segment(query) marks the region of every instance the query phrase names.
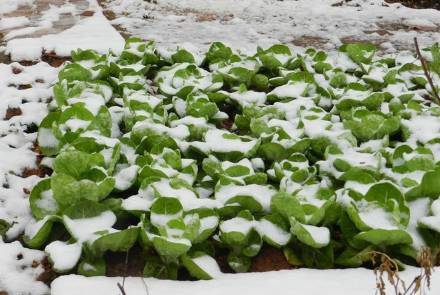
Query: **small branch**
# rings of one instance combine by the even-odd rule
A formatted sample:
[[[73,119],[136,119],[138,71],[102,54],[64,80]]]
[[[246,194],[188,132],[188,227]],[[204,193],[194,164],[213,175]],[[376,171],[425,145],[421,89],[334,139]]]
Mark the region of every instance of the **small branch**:
[[[126,293],[123,285],[121,285],[118,281],[117,285],[120,291],[121,291],[121,295],[126,295]]]
[[[125,280],[126,280],[128,264],[129,250],[127,250],[125,258],[125,264],[123,277],[122,284],[118,282],[117,285],[117,286],[121,292],[121,295],[127,295],[125,289]]]
[[[149,295],[149,290],[148,286],[145,281],[144,278],[141,278],[143,284],[147,295]]]
[[[417,38],[415,36],[414,41],[416,50],[418,57],[420,61],[425,75],[432,90],[434,98],[433,101],[438,105],[440,105],[440,98],[436,88],[429,73],[429,68],[428,64],[426,60],[422,55],[418,44]]]

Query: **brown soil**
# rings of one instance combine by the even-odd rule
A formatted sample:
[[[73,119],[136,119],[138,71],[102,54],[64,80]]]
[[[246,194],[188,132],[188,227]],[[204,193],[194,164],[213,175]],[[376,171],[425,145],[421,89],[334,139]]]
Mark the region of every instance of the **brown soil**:
[[[220,125],[220,127],[224,129],[231,130],[234,123],[234,121],[229,118],[224,120],[223,120]]]
[[[39,275],[37,279],[37,280],[42,282],[46,284],[46,285],[50,285],[50,284],[54,279],[58,277],[58,275],[57,273],[53,271],[52,267],[47,257],[45,257],[40,263],[36,262],[38,264],[34,264],[35,262],[35,260],[32,266],[32,267],[36,267],[40,264],[43,266],[44,270],[44,272]]]
[[[53,67],[58,67],[62,65],[65,61],[69,61],[72,59],[69,57],[61,57],[57,56],[54,52],[43,52],[42,59],[44,61],[51,65]]]
[[[386,2],[391,3],[400,3],[408,7],[415,8],[428,8],[439,9],[440,11],[440,1],[436,0],[386,0]]]
[[[440,266],[440,252],[439,252],[436,258],[435,265],[436,266]]]
[[[314,47],[318,48],[323,46],[322,45],[327,43],[328,41],[328,39],[323,38],[319,37],[309,36],[303,35],[305,36],[298,37],[291,41],[291,43],[297,46],[304,47]]]
[[[40,177],[44,177],[46,174],[45,170],[41,167],[36,167],[38,168],[25,168],[22,174],[22,176],[27,177],[34,175],[36,175]]]
[[[220,256],[216,256],[215,259],[217,262],[219,266],[221,271],[224,273],[234,273],[234,272],[229,266],[227,262],[227,255],[218,255]]]
[[[288,263],[282,251],[273,247],[267,246],[265,245],[257,256],[252,259],[252,264],[250,270],[252,272],[262,272],[282,270],[291,269],[294,267]]]
[[[15,116],[18,116],[22,114],[22,112],[20,108],[8,108],[6,114],[4,118],[6,120],[8,120]]]
[[[106,0],[98,0],[99,5],[103,8],[103,13],[106,18],[111,21],[115,19],[116,19],[116,14],[112,11],[108,9],[106,9]],[[122,26],[112,24],[112,25],[121,35],[124,39],[128,39],[130,36]]]
[[[106,271],[106,275],[111,277],[120,276],[130,276],[143,277],[143,270],[145,263],[145,254],[140,246],[136,245],[129,250],[128,260],[128,264],[126,264],[126,252],[106,252],[105,257],[107,267]]]
[[[22,176],[27,177],[32,175],[36,175],[40,177],[43,177],[52,173],[51,169],[48,168],[40,165],[42,160],[43,156],[37,143],[34,143],[32,150],[33,151],[37,154],[37,158],[36,161],[37,167],[35,168],[25,168],[22,174]]]
[[[407,32],[411,31],[430,32],[437,32],[439,28],[435,25],[431,26],[422,26],[420,25],[412,26],[402,23],[381,22],[376,24],[381,28],[377,31],[386,32],[391,35],[393,34],[387,31],[397,31],[402,30]],[[382,36],[385,34],[379,34]]]
[[[22,70],[18,68],[14,67],[13,66],[12,71],[14,74],[18,74],[22,72]]]
[[[116,19],[116,15],[113,11],[109,10],[104,10],[103,13],[106,18],[111,21],[112,20]]]
[[[93,16],[95,12],[93,11],[91,11],[87,10],[83,12],[79,15],[84,16],[89,16],[87,17],[92,16]]]
[[[196,21],[197,22],[201,22],[214,21],[218,19],[218,15],[211,13],[199,13],[195,15]]]

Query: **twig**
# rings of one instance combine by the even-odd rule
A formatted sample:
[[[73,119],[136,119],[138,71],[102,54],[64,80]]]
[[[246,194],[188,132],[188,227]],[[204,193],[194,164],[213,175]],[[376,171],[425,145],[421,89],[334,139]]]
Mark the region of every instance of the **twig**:
[[[143,284],[147,295],[149,295],[149,290],[148,286],[145,281],[144,278],[141,278]]]
[[[120,291],[121,291],[121,295],[126,295],[126,293],[123,285],[121,285],[118,281],[117,285]]]
[[[437,90],[435,86],[429,73],[429,68],[428,64],[426,60],[422,55],[418,44],[417,38],[415,36],[414,41],[416,50],[418,57],[420,61],[425,75],[432,90],[434,97],[434,103],[440,105],[440,98],[437,92]]]
[[[125,258],[125,265],[123,277],[122,284],[118,282],[117,285],[120,291],[121,291],[121,295],[127,295],[125,289],[125,283],[127,272],[128,264],[129,250],[127,250]]]

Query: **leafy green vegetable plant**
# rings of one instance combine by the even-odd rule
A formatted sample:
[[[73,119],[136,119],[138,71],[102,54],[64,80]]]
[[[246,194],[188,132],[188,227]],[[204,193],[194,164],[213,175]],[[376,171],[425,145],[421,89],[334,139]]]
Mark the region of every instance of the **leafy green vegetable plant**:
[[[34,186],[29,199],[34,219],[26,228],[24,239],[29,247],[45,249],[55,270],[59,272],[75,271],[85,275],[103,275],[106,271],[106,252],[127,252],[137,243],[145,255],[144,276],[178,279],[183,267],[196,279],[211,279],[223,275],[215,258],[225,254],[228,266],[236,272],[247,272],[264,244],[280,249],[291,265],[322,268],[366,266],[369,253],[376,251],[408,264],[416,264],[417,252],[427,245],[435,255],[439,251],[440,231],[440,158],[440,108],[424,98],[431,91],[415,54],[403,53],[380,57],[372,44],[344,44],[338,52],[325,52],[311,49],[298,53],[281,44],[258,49],[254,55],[246,55],[219,42],[213,43],[205,54],[187,46],[158,50],[153,42],[129,37],[122,53],[102,55],[90,50],[79,50],[72,53],[72,63],[67,63],[60,72],[48,114],[39,127],[38,145],[54,173]],[[439,81],[439,48],[437,44],[425,50],[432,67],[433,81]],[[0,235],[11,226],[0,219]]]

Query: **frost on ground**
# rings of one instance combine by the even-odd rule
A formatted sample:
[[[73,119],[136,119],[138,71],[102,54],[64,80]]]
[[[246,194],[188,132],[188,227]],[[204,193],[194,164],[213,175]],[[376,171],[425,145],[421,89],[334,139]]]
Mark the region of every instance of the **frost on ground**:
[[[416,34],[423,45],[428,45],[439,39],[440,12],[432,9],[418,10],[410,9],[398,4],[389,4],[381,0],[356,0],[352,1],[322,0],[277,1],[273,0],[244,0],[240,1],[226,0],[221,1],[213,0],[178,1],[166,0],[151,1],[133,0],[109,0],[106,7],[114,11],[118,17],[111,23],[117,24],[126,29],[130,34],[148,39],[153,39],[166,46],[190,41],[197,46],[205,46],[214,41],[222,41],[236,48],[254,49],[255,44],[264,45],[281,42],[306,47],[336,48],[343,43],[351,43],[355,41],[367,41],[380,44],[382,49],[391,51],[395,48],[413,48],[413,38]]]

